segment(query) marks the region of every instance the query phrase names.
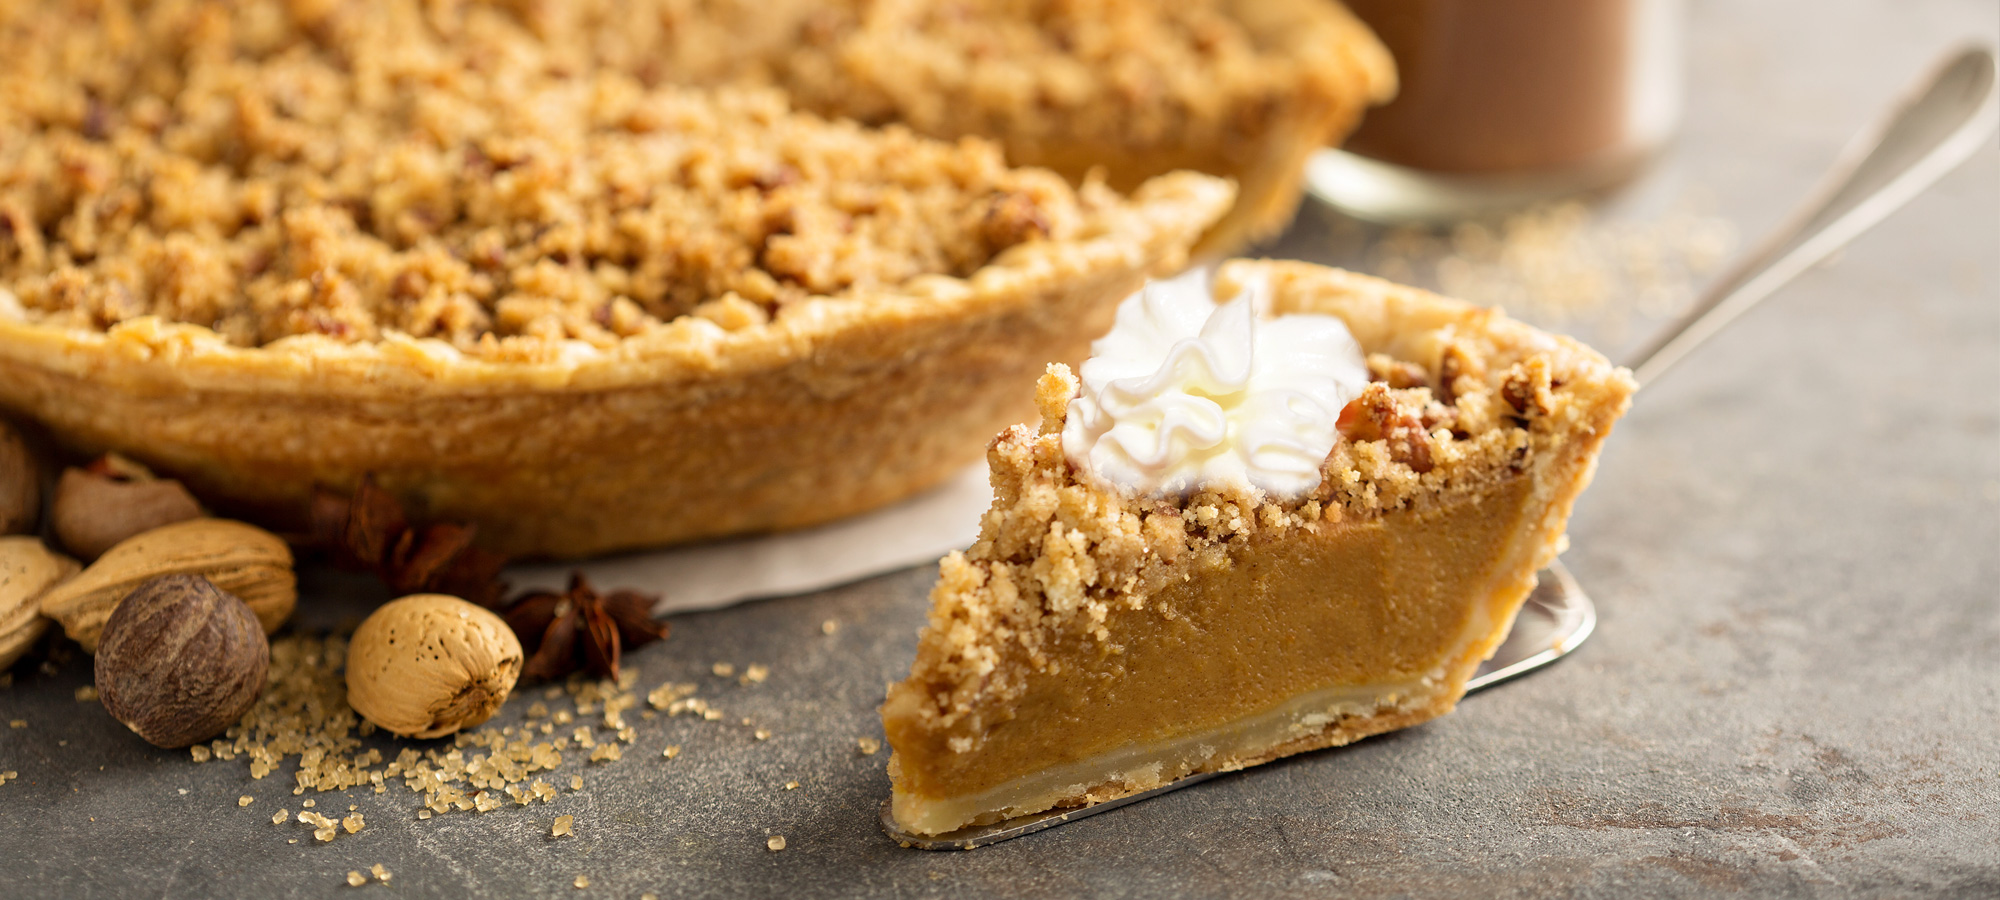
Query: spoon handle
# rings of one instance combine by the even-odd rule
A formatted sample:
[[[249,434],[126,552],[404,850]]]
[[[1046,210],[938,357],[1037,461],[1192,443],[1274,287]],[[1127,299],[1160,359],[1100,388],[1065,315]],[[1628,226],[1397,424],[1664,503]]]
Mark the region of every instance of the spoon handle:
[[[1700,344],[1802,272],[1859,236],[1972,155],[2000,121],[2000,108],[1994,104],[1995,59],[1986,47],[1968,47],[1951,54],[1877,126],[1856,136],[1831,169],[1825,180],[1785,225],[1777,230],[1703,293],[1689,312],[1662,332],[1626,363],[1640,384],[1648,384]]]

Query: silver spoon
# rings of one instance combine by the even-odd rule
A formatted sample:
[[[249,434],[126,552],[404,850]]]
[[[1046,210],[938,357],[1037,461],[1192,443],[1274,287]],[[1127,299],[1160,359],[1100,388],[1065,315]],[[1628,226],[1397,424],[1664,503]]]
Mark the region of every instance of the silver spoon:
[[[1686,314],[1635,354],[1627,364],[1641,384],[1650,383],[1699,345],[1792,279],[1865,232],[1965,160],[1982,145],[2000,120],[2000,107],[1993,103],[1996,74],[1993,53],[1985,47],[1970,47],[1951,53],[1879,125],[1856,136],[1800,210],[1708,289]],[[1546,569],[1504,642],[1467,683],[1468,694],[1538,670],[1573,650],[1592,634],[1597,620],[1594,605],[1559,561]],[[1188,776],[1157,788],[1085,807],[1053,810],[934,836],[912,835],[897,827],[886,799],[879,814],[884,832],[904,846],[928,850],[973,849],[1093,815],[1204,781],[1225,773],[1211,772]]]

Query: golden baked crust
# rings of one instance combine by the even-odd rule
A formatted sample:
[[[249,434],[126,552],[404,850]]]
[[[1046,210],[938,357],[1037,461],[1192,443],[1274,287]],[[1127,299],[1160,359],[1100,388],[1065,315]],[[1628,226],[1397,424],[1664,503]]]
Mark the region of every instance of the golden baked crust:
[[[510,553],[576,555],[827,521],[892,501],[941,480],[1021,410],[1004,385],[1076,354],[1146,274],[1173,268],[1232,198],[1227,183],[1190,173],[1156,178],[1129,196],[1002,164],[996,148],[973,139],[952,144],[793,113],[772,93],[653,88],[505,15],[474,13],[440,24],[411,4],[161,4],[129,8],[113,2],[90,18],[61,3],[0,10],[0,405],[36,417],[78,450],[116,449],[173,473],[216,502],[278,515],[300,511],[313,483],[350,487],[366,471],[422,514],[474,521],[485,544]]]
[[[900,824],[927,834],[1056,806],[1102,801],[1200,772],[1235,768],[1420,722],[1450,710],[1476,666],[1498,645],[1541,568],[1558,552],[1571,503],[1589,480],[1598,447],[1630,400],[1631,378],[1576,342],[1535,331],[1500,314],[1369,278],[1304,264],[1237,261],[1222,268],[1220,294],[1254,276],[1270,281],[1276,310],[1330,313],[1346,320],[1380,381],[1350,405],[1316,491],[1282,504],[1253,493],[1205,490],[1180,503],[1130,495],[1082,480],[1065,460],[1059,436],[1075,380],[1059,366],[1041,381],[1042,426],[1014,426],[989,450],[996,500],[972,549],[946,558],[911,676],[892,688],[883,710]]]

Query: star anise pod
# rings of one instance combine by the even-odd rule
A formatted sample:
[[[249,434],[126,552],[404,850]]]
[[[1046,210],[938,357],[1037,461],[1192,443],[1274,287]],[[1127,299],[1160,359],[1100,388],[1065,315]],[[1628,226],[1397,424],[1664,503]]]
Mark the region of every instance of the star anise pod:
[[[581,572],[573,572],[568,589],[564,592],[534,591],[515,599],[502,614],[529,654],[523,674],[546,680],[559,679],[581,668],[596,677],[618,679],[622,651],[668,636],[669,626],[652,618],[651,610],[659,598],[626,589],[599,595]]]
[[[365,475],[350,498],[321,488],[315,492],[311,514],[315,543],[331,551],[338,566],[375,572],[397,594],[438,593],[453,595],[484,606],[495,606],[505,591],[497,576],[507,561],[506,556],[472,546],[477,532],[474,525],[442,522],[419,525],[411,521],[403,506],[393,495],[375,485],[371,476]]]

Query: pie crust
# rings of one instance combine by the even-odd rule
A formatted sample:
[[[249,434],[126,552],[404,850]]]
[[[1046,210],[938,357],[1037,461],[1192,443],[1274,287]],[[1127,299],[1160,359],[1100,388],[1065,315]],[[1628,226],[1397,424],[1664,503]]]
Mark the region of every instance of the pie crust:
[[[1341,4],[1327,0],[1206,0],[1161,4],[1107,2],[1044,4],[992,0],[980,2],[895,4],[858,3],[815,4],[796,41],[781,44],[768,63],[769,77],[804,108],[873,123],[897,122],[939,137],[984,136],[1003,143],[1011,163],[1052,168],[1078,183],[1098,169],[1115,189],[1131,190],[1150,177],[1185,168],[1231,178],[1239,184],[1238,203],[1206,236],[1196,254],[1221,255],[1278,232],[1292,221],[1309,155],[1346,137],[1368,106],[1387,102],[1397,90],[1394,63],[1374,34]]]
[[[1075,359],[1146,276],[1176,269],[1234,196],[1227,182],[1195,173],[1164,174],[1121,196],[1096,182],[1073,188],[1051,172],[1006,166],[997,147],[977,139],[948,142],[794,112],[772,91],[654,87],[493,8],[384,4],[288,5],[265,3],[107,7],[108,26],[38,7],[0,15],[0,141],[0,407],[35,419],[77,452],[118,451],[182,480],[217,508],[284,524],[303,515],[314,485],[349,490],[368,472],[419,517],[473,522],[484,546],[515,555],[577,556],[825,522],[909,497],[975,460],[991,433],[1029,412],[1016,390],[1052,359]]]
[[[1559,552],[1570,507],[1590,479],[1597,451],[1635,388],[1628,374],[1573,340],[1536,331],[1504,315],[1366,277],[1300,263],[1235,261],[1217,279],[1223,297],[1253,276],[1269,279],[1277,312],[1326,312],[1347,321],[1379,382],[1352,404],[1318,489],[1293,502],[1209,488],[1182,502],[1140,497],[1080,475],[1065,459],[1059,438],[1075,379],[1053,366],[1038,390],[1043,422],[1009,428],[988,451],[996,500],[972,549],[946,557],[910,678],[892,687],[881,712],[890,744],[894,818],[911,833],[936,834],[1056,807],[1102,802],[1202,772],[1235,769],[1420,723],[1451,710],[1477,666],[1500,644],[1541,569]]]

